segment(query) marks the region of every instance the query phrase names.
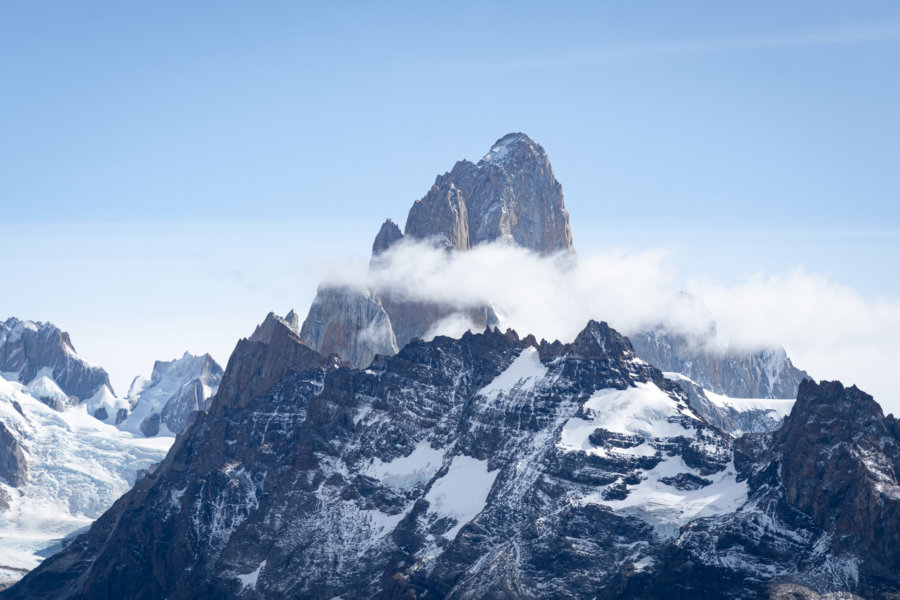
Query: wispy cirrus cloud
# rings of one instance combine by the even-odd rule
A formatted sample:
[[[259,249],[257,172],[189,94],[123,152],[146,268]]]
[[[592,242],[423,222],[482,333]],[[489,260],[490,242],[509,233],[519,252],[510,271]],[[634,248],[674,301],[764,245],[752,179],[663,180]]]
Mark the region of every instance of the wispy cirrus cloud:
[[[536,70],[566,68],[596,68],[618,65],[630,60],[697,55],[721,54],[752,51],[783,50],[830,46],[900,42],[900,22],[875,25],[864,25],[839,28],[777,34],[749,35],[721,38],[665,41],[626,45],[613,45],[579,51],[506,60],[459,62],[446,65],[449,70],[472,71],[497,71]]]

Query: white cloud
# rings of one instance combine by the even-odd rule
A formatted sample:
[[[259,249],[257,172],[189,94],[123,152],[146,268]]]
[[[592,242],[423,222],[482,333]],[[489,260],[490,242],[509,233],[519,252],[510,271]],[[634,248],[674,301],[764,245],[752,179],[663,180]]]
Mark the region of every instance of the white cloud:
[[[467,252],[451,253],[422,242],[405,241],[384,254],[370,270],[364,263],[343,263],[332,270],[326,283],[361,286],[413,300],[443,303],[461,310],[491,304],[503,315],[502,326],[552,340],[571,341],[590,319],[605,320],[625,334],[659,322],[684,333],[701,332],[713,318],[718,326],[718,343],[751,349],[767,345],[783,345],[796,364],[818,379],[840,379],[873,394],[888,410],[900,409],[900,397],[892,384],[892,365],[900,353],[900,302],[896,299],[867,300],[850,288],[822,276],[798,270],[769,276],[759,275],[737,285],[728,286],[707,280],[691,280],[682,295],[671,256],[662,250],[630,251],[616,250],[568,255],[540,256],[518,247],[500,244],[483,245]],[[463,315],[454,315],[434,325],[429,334],[460,334],[472,325]]]

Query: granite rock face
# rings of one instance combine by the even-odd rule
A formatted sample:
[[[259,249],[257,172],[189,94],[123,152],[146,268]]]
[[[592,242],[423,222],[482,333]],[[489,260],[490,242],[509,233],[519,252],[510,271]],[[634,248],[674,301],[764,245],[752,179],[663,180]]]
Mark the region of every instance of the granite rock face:
[[[367,366],[377,354],[392,355],[399,350],[390,319],[380,298],[369,291],[320,286],[300,331],[301,338],[307,345],[324,353],[337,355],[349,363],[363,367]]]
[[[412,342],[391,357],[378,356],[366,371],[350,369],[306,347],[290,328],[277,321],[266,341],[241,340],[232,356],[213,404],[178,438],[167,458],[70,545],[46,561],[0,598],[190,597],[305,598],[761,598],[771,594],[853,592],[867,598],[887,598],[898,589],[895,534],[900,528],[894,507],[897,423],[857,390],[804,382],[794,410],[778,432],[733,438],[705,422],[689,405],[684,391],[636,356],[629,341],[603,323],[591,322],[571,344],[537,342],[509,331]],[[865,505],[870,515],[850,517]]]
[[[504,240],[543,254],[573,249],[572,235],[561,186],[555,177],[547,155],[541,146],[522,133],[511,133],[498,140],[478,163],[460,161],[447,173],[438,177],[428,194],[414,204],[409,213],[404,234],[416,238],[440,237],[450,248],[462,250],[491,241]]]
[[[24,453],[21,445],[16,437],[3,422],[0,422],[0,479],[4,480],[7,484],[13,487],[21,487],[27,480],[27,465]]]
[[[34,322],[10,318],[0,324],[0,372],[14,375],[19,382],[27,385],[43,375],[49,378],[67,395],[70,404],[77,404],[94,396],[102,391],[105,386],[111,392],[112,388],[107,373],[102,368],[91,365],[78,356],[68,334],[50,323]]]
[[[387,219],[383,224],[373,243],[372,254],[374,258],[388,249],[397,242],[403,239],[403,234],[395,223],[391,219]]]

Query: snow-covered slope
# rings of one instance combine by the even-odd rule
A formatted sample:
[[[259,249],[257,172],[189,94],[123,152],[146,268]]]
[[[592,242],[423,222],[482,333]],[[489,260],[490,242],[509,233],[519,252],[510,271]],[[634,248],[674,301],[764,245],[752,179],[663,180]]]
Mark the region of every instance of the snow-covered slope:
[[[666,372],[665,376],[679,385],[688,396],[691,406],[708,422],[733,435],[739,436],[744,433],[762,433],[774,431],[779,427],[790,412],[795,402],[794,398],[735,398],[716,393],[702,387],[682,373]]]
[[[0,378],[0,423],[14,438],[13,444],[21,449],[24,482],[0,481],[0,587],[18,579],[58,548],[65,537],[88,526],[130,488],[138,476],[163,458],[172,442],[170,438],[148,439],[119,430],[88,414],[88,402],[56,411],[37,398],[48,395],[57,396],[62,393],[51,380],[42,378],[27,386]]]

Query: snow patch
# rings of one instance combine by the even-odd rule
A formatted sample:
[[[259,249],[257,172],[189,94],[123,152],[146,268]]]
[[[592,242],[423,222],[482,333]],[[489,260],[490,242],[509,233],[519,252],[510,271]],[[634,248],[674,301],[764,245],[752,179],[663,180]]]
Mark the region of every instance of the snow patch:
[[[237,576],[237,579],[241,582],[242,586],[241,591],[249,587],[251,590],[255,590],[260,573],[265,568],[267,560],[263,560],[253,572],[246,574]]]
[[[733,461],[721,472],[705,477],[713,482],[709,485],[695,490],[680,490],[659,480],[685,473],[699,476],[698,472],[686,465],[680,456],[665,459],[651,470],[643,473],[644,479],[636,485],[627,486],[628,494],[623,500],[603,500],[600,493],[592,493],[583,499],[584,503],[608,505],[612,510],[634,513],[655,526],[659,534],[668,537],[677,536],[679,526],[695,519],[734,512],[746,502],[750,490],[746,481],[737,482]]]
[[[411,488],[422,482],[429,481],[440,468],[443,461],[444,451],[440,449],[433,449],[427,441],[423,440],[419,442],[411,454],[407,456],[398,458],[386,463],[377,458],[363,470],[364,474],[379,480],[384,484],[391,487],[406,489]]]
[[[479,393],[489,401],[495,401],[498,397],[512,392],[523,393],[532,392],[538,382],[546,376],[549,369],[540,362],[537,349],[530,347],[524,349],[514,361],[488,385],[481,389]]]
[[[446,474],[434,482],[425,498],[429,503],[431,512],[439,518],[449,517],[456,521],[456,525],[442,535],[447,539],[453,540],[461,528],[479,514],[484,507],[499,470],[492,472],[488,471],[488,463],[468,456],[460,455],[453,459]]]
[[[583,451],[592,454],[607,456],[608,448],[594,446],[588,438],[597,428],[625,435],[635,435],[645,438],[646,442],[634,448],[615,449],[619,454],[653,455],[656,451],[647,443],[655,439],[682,436],[694,436],[694,430],[684,427],[680,421],[682,417],[697,418],[654,384],[638,382],[634,386],[621,390],[610,388],[597,391],[581,406],[585,417],[573,417],[564,424],[558,444],[559,448],[567,452]]]

